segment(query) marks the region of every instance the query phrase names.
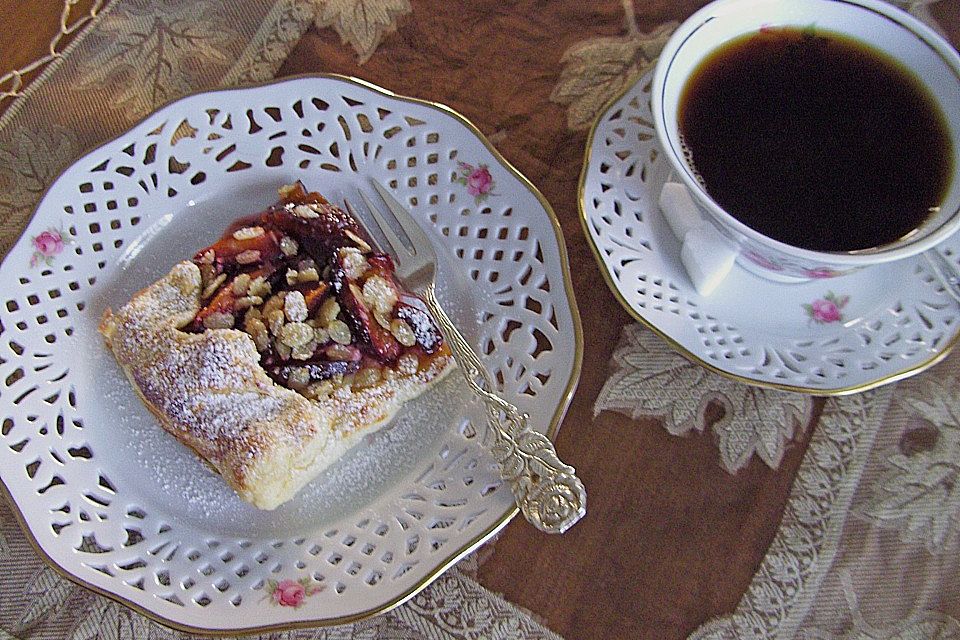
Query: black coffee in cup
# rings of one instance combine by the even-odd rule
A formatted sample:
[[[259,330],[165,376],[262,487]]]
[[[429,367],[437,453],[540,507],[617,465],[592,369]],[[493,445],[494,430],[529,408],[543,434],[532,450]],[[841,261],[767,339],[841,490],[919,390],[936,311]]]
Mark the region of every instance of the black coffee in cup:
[[[679,127],[687,157],[710,197],[733,217],[766,236],[797,247],[822,251],[847,251],[884,246],[911,234],[936,211],[947,191],[953,173],[951,137],[946,119],[935,101],[913,74],[887,55],[846,36],[816,29],[770,28],[732,40],[706,58],[688,79],[680,98]]]

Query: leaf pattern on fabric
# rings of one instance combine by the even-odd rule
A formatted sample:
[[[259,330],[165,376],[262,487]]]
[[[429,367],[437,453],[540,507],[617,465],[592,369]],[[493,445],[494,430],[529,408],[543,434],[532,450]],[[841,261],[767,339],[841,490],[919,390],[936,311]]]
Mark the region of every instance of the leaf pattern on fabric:
[[[366,62],[373,54],[384,37],[396,30],[399,19],[412,12],[412,8],[409,0],[319,0],[315,23],[318,28],[332,27],[339,35],[344,43],[348,44],[357,52],[360,64]]]
[[[1,528],[0,530],[0,562],[9,559],[12,553],[10,544],[5,534]]]
[[[312,3],[301,0],[277,0],[259,28],[231,68],[223,77],[221,86],[230,86],[259,82],[275,77],[283,62],[312,23],[316,13],[316,8]]]
[[[80,616],[66,640],[173,640],[181,635],[115,602],[99,597],[91,596],[91,601],[82,609],[85,613]]]
[[[547,629],[529,617],[515,615],[514,607],[498,595],[491,592],[458,571],[444,573],[429,589],[415,596],[403,607],[397,610],[397,616],[416,638],[498,638],[503,639],[522,638],[526,640],[563,640],[560,636]]]
[[[960,640],[960,623],[949,615],[932,610],[915,608],[912,612],[898,619],[894,622],[881,624],[868,622],[860,604],[860,598],[850,571],[846,569],[841,569],[838,576],[843,589],[843,598],[850,613],[851,622],[848,630],[840,636],[821,629],[812,629],[802,632],[802,640]]]
[[[859,625],[840,637],[828,632],[817,630],[805,630],[801,636],[802,640],[960,640],[960,624],[953,618],[933,612],[926,612],[919,619],[912,618],[899,624],[892,628],[876,629]]]
[[[75,135],[62,128],[51,127],[40,132],[24,128],[13,132],[8,142],[0,146],[0,237],[6,238],[0,245],[0,251],[5,251],[21,230],[22,216],[13,214],[27,212],[37,204],[47,187],[59,174],[63,167],[78,150],[78,144]]]
[[[810,419],[813,403],[809,396],[752,387],[720,376],[692,363],[671,349],[653,333],[636,324],[625,326],[613,358],[613,373],[602,389],[595,404],[595,415],[604,410],[615,411],[635,419],[646,416],[664,416],[664,427],[673,435],[679,436],[706,429],[707,409],[711,402],[718,402],[725,414],[712,425],[717,436],[723,467],[731,474],[745,466],[755,453],[772,469],[778,466],[798,423],[803,429]]]
[[[21,632],[32,627],[60,609],[69,598],[73,585],[50,568],[43,565],[31,578],[24,588],[24,593],[28,598],[28,604],[22,611],[16,627],[17,632]]]
[[[865,514],[882,526],[898,528],[902,542],[922,542],[931,554],[942,550],[949,539],[960,532],[960,408],[956,403],[960,395],[960,383],[954,376],[943,379],[931,378],[925,386],[902,400],[924,424],[904,432],[898,451],[887,458],[886,476],[878,484],[873,499],[865,509]]]
[[[228,46],[240,37],[223,21],[221,4],[210,0],[173,0],[162,3],[139,0],[139,2],[124,3],[105,16],[99,27],[106,41],[89,61],[90,75],[80,85],[81,89],[102,92],[105,84],[115,95],[115,105],[131,118],[144,114],[159,105],[191,91],[196,87],[191,78],[201,69],[220,68],[224,74],[233,62]]]
[[[644,72],[656,59],[677,24],[672,21],[646,34],[637,33],[634,28],[629,35],[621,37],[597,37],[577,43],[568,49],[560,59],[564,67],[550,97],[553,102],[568,106],[567,115],[568,127],[572,130],[586,129],[595,121],[608,101],[614,97],[633,77]]]
[[[929,612],[920,619],[912,619],[898,625],[894,628],[886,629],[858,628],[843,636],[841,640],[960,640],[960,625],[955,619]]]

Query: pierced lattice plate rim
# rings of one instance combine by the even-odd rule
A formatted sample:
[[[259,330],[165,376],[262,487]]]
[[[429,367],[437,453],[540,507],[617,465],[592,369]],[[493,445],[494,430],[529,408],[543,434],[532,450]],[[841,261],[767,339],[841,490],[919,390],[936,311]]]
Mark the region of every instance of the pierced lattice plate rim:
[[[738,266],[708,298],[697,293],[679,261],[679,246],[656,205],[662,187],[672,170],[656,143],[650,106],[651,71],[637,78],[609,103],[590,131],[579,187],[578,201],[583,228],[603,274],[614,295],[632,316],[655,331],[685,356],[718,373],[749,384],[818,395],[834,395],[859,392],[918,373],[943,359],[957,343],[960,324],[957,306],[921,256],[869,268],[847,276],[786,285],[758,278]],[[960,266],[960,236],[955,235],[937,248],[951,261]]]
[[[344,623],[387,610],[410,597],[507,523],[517,511],[477,433],[484,413],[453,374],[276,512],[261,512],[243,503],[189,451],[163,432],[125,380],[95,329],[104,307],[116,306],[216,237],[231,220],[273,202],[277,187],[298,179],[337,202],[376,179],[391,189],[434,236],[441,259],[438,282],[445,306],[517,406],[530,413],[533,429],[554,435],[579,378],[582,338],[559,224],[544,197],[500,155],[469,121],[442,105],[402,97],[359,80],[329,75],[289,79],[261,86],[195,94],[164,107],[126,133],[75,162],[48,189],[27,229],[0,267],[6,290],[0,309],[2,326],[0,462],[3,484],[37,550],[68,577],[174,627],[210,634]]]

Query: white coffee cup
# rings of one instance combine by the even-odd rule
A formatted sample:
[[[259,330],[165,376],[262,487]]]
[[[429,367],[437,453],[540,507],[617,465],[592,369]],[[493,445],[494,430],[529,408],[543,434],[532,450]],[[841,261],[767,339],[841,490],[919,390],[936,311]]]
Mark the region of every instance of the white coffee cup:
[[[865,266],[901,259],[928,250],[960,229],[960,182],[954,174],[938,210],[913,232],[895,242],[874,248],[851,251],[817,251],[793,246],[765,236],[731,216],[711,198],[685,156],[681,144],[678,117],[681,95],[689,77],[709,55],[731,40],[764,29],[783,27],[810,28],[844,35],[888,54],[914,74],[947,118],[954,171],[960,168],[960,56],[947,41],[914,17],[880,0],[716,0],[695,13],[678,28],[666,45],[657,64],[651,93],[655,128],[659,142],[677,173],[709,220],[738,251],[738,263],[758,275],[775,280],[792,281],[839,276]]]

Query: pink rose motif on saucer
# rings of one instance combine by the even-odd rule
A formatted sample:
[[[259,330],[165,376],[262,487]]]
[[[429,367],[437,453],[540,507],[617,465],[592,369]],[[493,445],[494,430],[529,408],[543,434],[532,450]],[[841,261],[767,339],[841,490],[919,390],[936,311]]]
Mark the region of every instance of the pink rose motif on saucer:
[[[836,277],[843,274],[842,273],[827,267],[819,267],[811,269],[804,269],[804,274],[808,277],[814,279],[824,279]]]
[[[53,259],[63,251],[64,246],[70,242],[59,229],[51,227],[37,235],[32,237],[31,241],[35,250],[30,261],[30,266],[34,267],[41,263],[50,266],[53,264]]]
[[[773,271],[782,271],[784,270],[783,266],[752,250],[748,250],[743,253],[744,256],[752,262],[763,268]]]
[[[477,204],[479,204],[491,195],[498,195],[493,192],[495,183],[486,164],[481,164],[476,167],[470,164],[463,162],[458,162],[460,174],[456,179],[457,182],[467,187],[467,192],[475,198]]]
[[[803,304],[801,305],[807,314],[810,320],[819,324],[826,324],[843,321],[842,309],[846,306],[849,301],[849,296],[837,296],[832,292],[828,292],[822,299],[818,299],[809,304]]]
[[[278,582],[270,579],[267,584],[267,595],[273,605],[297,608],[301,607],[307,597],[322,591],[323,587],[312,583],[309,578],[302,578],[298,581],[287,579]]]

